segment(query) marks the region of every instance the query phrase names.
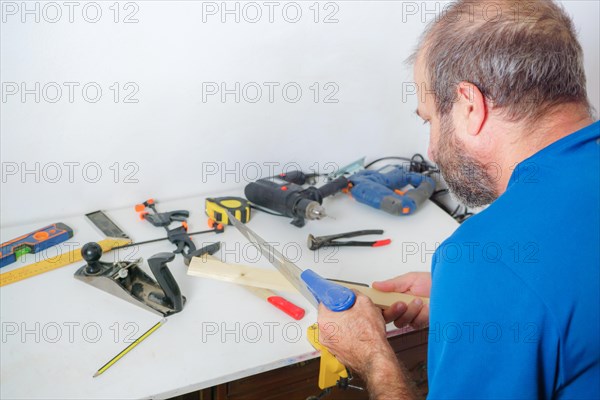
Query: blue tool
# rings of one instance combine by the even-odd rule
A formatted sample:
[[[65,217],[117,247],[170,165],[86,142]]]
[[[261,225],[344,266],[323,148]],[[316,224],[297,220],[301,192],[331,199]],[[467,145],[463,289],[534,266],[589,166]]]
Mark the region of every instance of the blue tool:
[[[0,245],[0,267],[3,267],[16,261],[21,256],[28,253],[37,253],[50,247],[65,241],[73,236],[73,232],[71,228],[62,223],[56,223],[30,233],[18,237]]]
[[[350,194],[359,202],[384,211],[393,215],[409,215],[415,212],[421,204],[431,197],[435,189],[435,181],[427,175],[408,171],[400,165],[389,165],[376,171],[368,170],[362,170],[348,177],[350,184]],[[415,187],[405,192],[399,190],[410,184]]]
[[[256,245],[262,253],[279,271],[316,309],[319,303],[323,303],[325,307],[332,311],[343,311],[352,307],[356,299],[355,293],[351,290],[345,287],[327,280],[323,278],[313,271],[309,269],[303,271],[245,225],[235,218],[230,212],[226,210],[229,220],[248,240]]]

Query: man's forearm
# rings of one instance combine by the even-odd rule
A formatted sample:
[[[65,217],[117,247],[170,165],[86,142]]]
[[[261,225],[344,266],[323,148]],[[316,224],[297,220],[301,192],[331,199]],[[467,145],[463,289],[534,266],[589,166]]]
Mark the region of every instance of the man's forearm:
[[[368,370],[361,374],[366,381],[371,400],[416,400],[417,396],[414,390],[413,384],[406,370],[398,361],[390,345],[376,357],[369,366]]]

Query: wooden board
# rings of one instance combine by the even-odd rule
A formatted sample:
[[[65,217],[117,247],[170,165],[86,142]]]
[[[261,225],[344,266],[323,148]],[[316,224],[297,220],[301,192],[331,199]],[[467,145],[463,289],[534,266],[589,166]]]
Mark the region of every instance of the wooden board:
[[[188,268],[188,275],[224,281],[249,286],[260,287],[278,291],[298,292],[277,270],[259,268],[242,265],[232,264],[225,263],[213,256],[193,257]],[[409,303],[417,296],[401,293],[396,293],[382,292],[373,288],[344,282],[338,282],[338,283],[351,289],[356,290],[370,298],[374,304],[383,309],[389,308],[393,304],[399,301]],[[420,297],[424,304],[429,304],[429,298]]]

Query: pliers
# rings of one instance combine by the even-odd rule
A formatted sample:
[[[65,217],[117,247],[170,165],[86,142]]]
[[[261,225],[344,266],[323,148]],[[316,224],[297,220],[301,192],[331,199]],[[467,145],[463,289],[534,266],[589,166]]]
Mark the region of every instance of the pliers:
[[[310,250],[316,250],[322,247],[358,246],[371,247],[378,247],[387,245],[391,243],[391,239],[386,239],[375,241],[336,241],[336,239],[349,238],[365,235],[378,234],[383,234],[384,230],[359,230],[361,231],[356,231],[326,236],[316,237],[311,234],[308,237],[307,243]]]

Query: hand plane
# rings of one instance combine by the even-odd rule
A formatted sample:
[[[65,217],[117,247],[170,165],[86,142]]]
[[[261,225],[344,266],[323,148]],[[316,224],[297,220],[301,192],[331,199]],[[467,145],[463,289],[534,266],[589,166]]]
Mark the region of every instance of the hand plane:
[[[148,264],[156,280],[144,272],[140,266],[142,262],[142,258],[132,261],[120,261],[113,263],[99,261],[102,255],[102,249],[96,242],[85,244],[81,250],[83,259],[88,263],[75,272],[74,277],[99,289],[121,298],[126,301],[163,316],[169,316],[182,310],[186,300],[182,294],[176,281],[166,264],[175,258],[174,253],[158,253],[148,259]]]

